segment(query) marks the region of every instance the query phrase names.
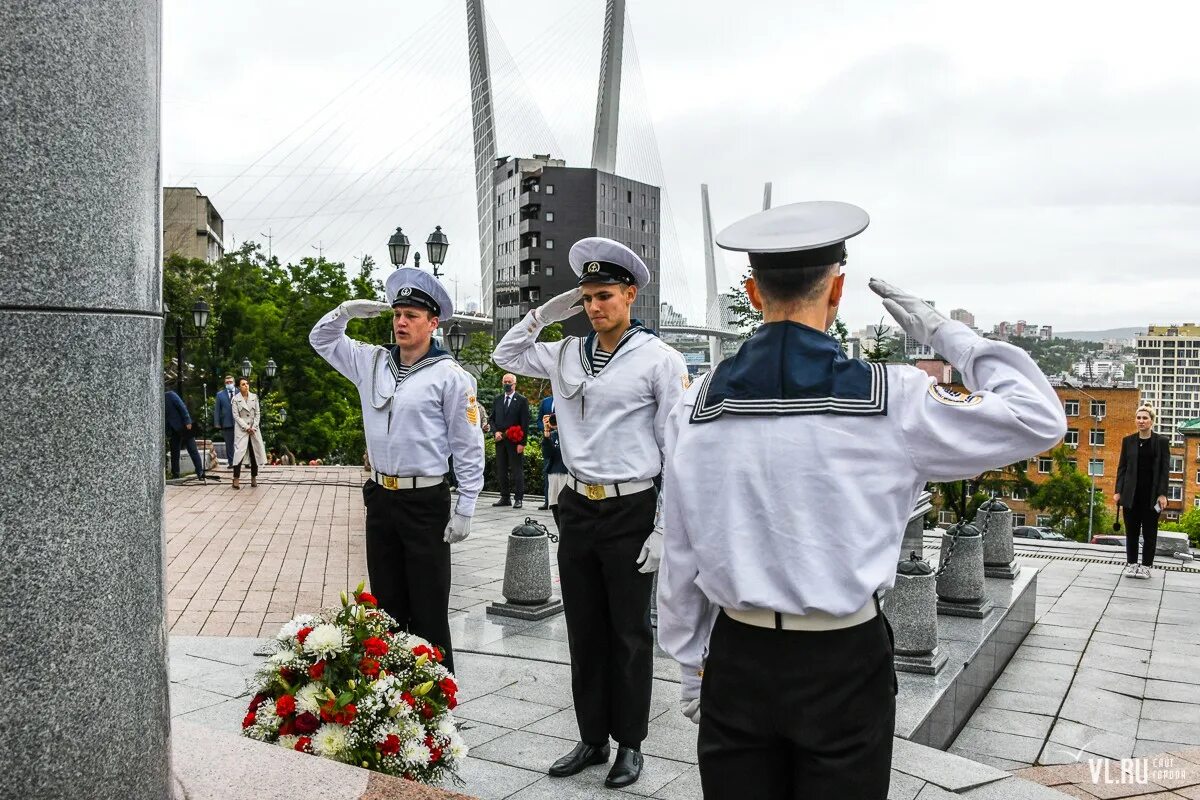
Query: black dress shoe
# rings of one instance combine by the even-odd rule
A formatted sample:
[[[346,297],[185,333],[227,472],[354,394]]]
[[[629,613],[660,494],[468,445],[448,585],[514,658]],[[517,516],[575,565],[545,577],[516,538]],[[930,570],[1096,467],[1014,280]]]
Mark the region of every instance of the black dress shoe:
[[[493,507],[510,506],[511,504],[509,500],[505,498],[503,498],[493,503]]]
[[[549,510],[549,506],[544,504],[537,507],[537,510],[546,511],[544,510]]]
[[[610,749],[607,743],[601,746],[590,745],[581,741],[574,747],[572,751],[558,760],[549,768],[548,773],[550,777],[567,777],[577,774],[589,766],[607,763],[610,753]]]
[[[514,502],[512,507],[515,509],[521,509],[523,506],[523,501],[519,499]]]
[[[640,776],[643,765],[643,757],[640,751],[625,747],[619,747],[616,757],[605,781],[606,788],[620,788],[628,786],[636,782]]]

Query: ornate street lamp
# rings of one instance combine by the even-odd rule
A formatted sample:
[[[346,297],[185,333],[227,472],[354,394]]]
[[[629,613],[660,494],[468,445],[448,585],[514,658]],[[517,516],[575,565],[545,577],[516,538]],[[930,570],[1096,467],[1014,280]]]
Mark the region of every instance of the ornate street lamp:
[[[402,227],[397,227],[396,232],[388,239],[388,245],[390,260],[394,267],[401,267],[406,263],[410,247],[410,243],[408,238],[402,231]]]
[[[461,326],[458,322],[454,322],[451,326],[446,337],[453,356],[457,360],[465,344],[467,337],[463,331]]]
[[[253,370],[252,362],[246,357],[241,363],[241,376],[246,379],[249,379]]]

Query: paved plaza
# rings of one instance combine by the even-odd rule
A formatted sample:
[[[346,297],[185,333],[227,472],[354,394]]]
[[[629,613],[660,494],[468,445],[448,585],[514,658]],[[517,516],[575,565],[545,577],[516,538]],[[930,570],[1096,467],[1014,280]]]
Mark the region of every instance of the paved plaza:
[[[1019,562],[1039,569],[1036,625],[947,754],[897,739],[891,797],[898,800],[941,798],[1183,797],[1200,798],[1200,616],[1200,572],[1188,566],[1162,568],[1149,582],[1120,578],[1121,555],[1116,549],[1064,544],[1052,547],[1018,545]],[[266,469],[258,488],[233,491],[227,482],[167,488],[168,572],[173,716],[201,725],[235,732],[245,709],[246,681],[262,659],[254,653],[291,616],[337,602],[339,593],[365,578],[360,469],[337,467]],[[469,540],[453,548],[452,623],[462,703],[458,710],[472,748],[461,791],[484,798],[572,798],[612,796],[603,786],[605,768],[595,767],[572,779],[550,780],[544,770],[576,740],[563,616],[540,622],[497,620],[483,611],[492,600],[500,600],[507,533],[527,515],[553,526],[549,513],[535,511],[540,499],[527,497],[525,510],[494,509],[484,495]],[[660,652],[656,655],[652,713],[643,777],[626,793],[663,798],[699,798],[695,750],[696,728],[677,711],[677,667]],[[1137,782],[1123,778],[1119,758],[1149,756]],[[927,554],[936,562],[937,536],[926,537]]]

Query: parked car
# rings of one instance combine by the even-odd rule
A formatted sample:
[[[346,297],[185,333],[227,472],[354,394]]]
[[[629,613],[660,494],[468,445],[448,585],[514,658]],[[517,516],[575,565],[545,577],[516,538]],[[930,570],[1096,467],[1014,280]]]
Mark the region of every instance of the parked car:
[[[1126,541],[1124,536],[1108,534],[1094,535],[1090,541],[1093,544],[1125,547]]]
[[[1013,532],[1014,537],[1019,538],[1055,541],[1066,541],[1067,537],[1062,534],[1047,527],[1041,526],[1016,526]]]

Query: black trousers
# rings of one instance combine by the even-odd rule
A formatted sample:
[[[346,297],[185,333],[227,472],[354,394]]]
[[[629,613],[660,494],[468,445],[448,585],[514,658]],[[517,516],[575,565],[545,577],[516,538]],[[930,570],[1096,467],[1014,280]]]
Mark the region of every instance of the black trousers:
[[[450,490],[445,483],[432,487],[399,491],[387,490],[369,479],[362,488],[366,510],[366,554],[371,591],[378,601],[380,608],[393,617],[402,628],[439,646],[445,653],[444,665],[453,672],[453,652],[448,620],[448,611],[451,577],[451,547],[442,539],[450,516]]]
[[[258,465],[256,460],[254,448],[251,443],[247,444],[247,452],[250,462],[250,471],[252,477],[256,477],[258,473]],[[240,478],[242,466],[240,462],[233,466],[233,474],[234,478]]]
[[[1126,531],[1127,563],[1136,563],[1138,558],[1139,534],[1142,540],[1142,562],[1146,567],[1153,566],[1160,513],[1153,510],[1153,499],[1147,503],[1138,503],[1135,499],[1134,508],[1123,508]]]
[[[607,743],[610,736],[624,746],[638,746],[647,737],[653,666],[653,636],[649,617],[653,575],[640,573],[636,562],[643,544],[653,529],[657,495],[653,490],[594,502],[566,487],[559,493],[559,528],[558,564],[571,659],[573,700],[581,740],[591,744]]]
[[[169,429],[170,445],[170,456],[171,478],[180,478],[180,453],[181,445],[185,446],[194,466],[196,475],[202,477],[204,473],[204,466],[196,445],[194,432],[185,428],[177,431]]]
[[[704,800],[885,800],[889,788],[895,709],[895,678],[890,628],[882,615],[855,627],[828,631],[780,631],[742,624],[720,613],[712,632],[702,685],[698,753]]]
[[[508,499],[510,495],[510,479],[512,484],[513,494],[516,500],[522,500],[524,492],[523,454],[517,453],[517,445],[503,437],[496,445],[496,461],[500,494],[502,499]]]

